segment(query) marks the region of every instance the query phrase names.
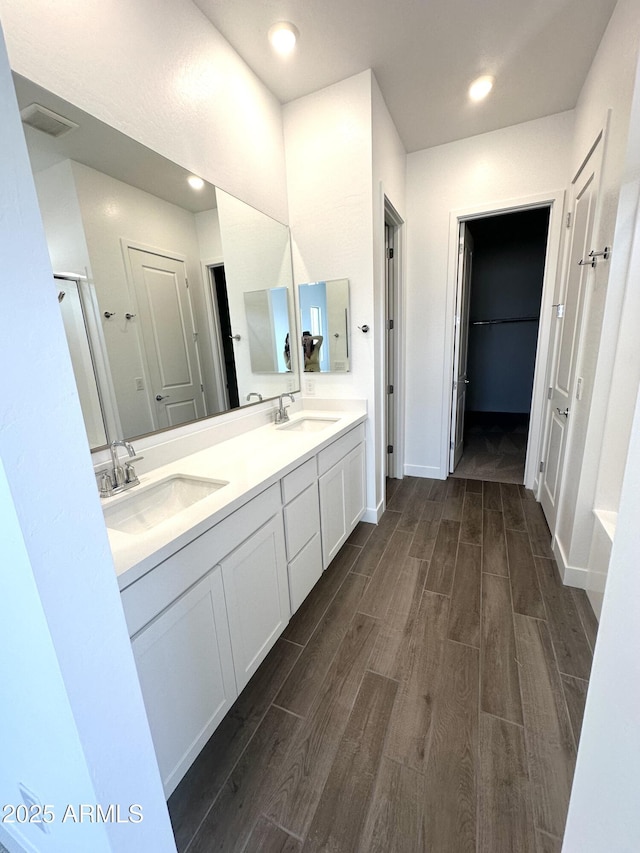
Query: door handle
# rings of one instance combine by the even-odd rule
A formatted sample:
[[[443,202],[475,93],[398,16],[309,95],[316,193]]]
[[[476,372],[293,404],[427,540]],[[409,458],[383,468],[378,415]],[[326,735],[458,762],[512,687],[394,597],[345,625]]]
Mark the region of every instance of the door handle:
[[[469,379],[465,379],[464,382],[464,384],[470,384],[470,380]]]
[[[170,395],[163,395],[157,394],[155,398],[157,400],[156,401],[160,402],[165,399],[169,398]]]
[[[567,418],[569,413],[569,409],[568,407],[563,410],[562,410],[558,407],[556,407],[556,412],[557,410],[558,415],[563,416]]]

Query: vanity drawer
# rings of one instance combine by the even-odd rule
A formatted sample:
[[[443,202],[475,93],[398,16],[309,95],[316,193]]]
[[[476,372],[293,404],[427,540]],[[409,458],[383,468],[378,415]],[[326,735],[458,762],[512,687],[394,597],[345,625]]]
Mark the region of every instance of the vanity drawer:
[[[271,518],[280,512],[280,502],[279,485],[276,483],[232,514],[179,550],[132,584],[120,592],[130,637],[135,634],[181,595]]]
[[[299,495],[284,509],[284,513],[287,554],[288,559],[291,560],[309,540],[313,535],[319,532],[320,528],[319,503],[317,484],[315,483]]]
[[[318,474],[321,475],[325,473],[357,446],[364,441],[365,437],[364,424],[357,425],[357,427],[338,439],[318,454]]]
[[[312,484],[317,478],[317,466],[316,459],[314,456],[285,476],[282,480],[282,493],[283,503],[287,504]]]

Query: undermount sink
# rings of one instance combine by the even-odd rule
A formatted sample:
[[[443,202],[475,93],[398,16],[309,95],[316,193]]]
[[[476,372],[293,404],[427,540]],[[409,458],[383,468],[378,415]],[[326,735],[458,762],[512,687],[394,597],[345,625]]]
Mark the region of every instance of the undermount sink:
[[[199,478],[178,474],[166,478],[152,485],[136,489],[120,499],[116,505],[102,507],[107,527],[120,532],[131,534],[139,534],[144,533],[225,486],[229,482]]]
[[[340,417],[305,416],[284,424],[277,427],[277,429],[290,431],[307,432],[318,432],[330,426],[340,420]]]

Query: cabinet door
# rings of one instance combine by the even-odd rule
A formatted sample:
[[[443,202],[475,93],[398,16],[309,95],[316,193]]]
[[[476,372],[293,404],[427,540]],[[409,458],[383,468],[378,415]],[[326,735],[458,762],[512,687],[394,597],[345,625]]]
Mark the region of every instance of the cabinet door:
[[[345,468],[343,459],[319,478],[320,507],[323,561],[323,565],[325,569],[336,555],[347,537],[346,513]]]
[[[289,583],[291,607],[292,614],[296,612],[320,578],[323,570],[320,534],[316,533],[289,564]]]
[[[170,795],[237,696],[221,573],[217,567],[181,596],[132,639],[133,650],[158,763],[166,797]]]
[[[284,629],[289,620],[290,612],[286,559],[282,517],[279,513],[221,562],[237,686],[241,691]]]
[[[351,533],[364,513],[365,507],[365,485],[366,481],[364,444],[361,444],[349,453],[345,460],[346,521],[347,533]]]

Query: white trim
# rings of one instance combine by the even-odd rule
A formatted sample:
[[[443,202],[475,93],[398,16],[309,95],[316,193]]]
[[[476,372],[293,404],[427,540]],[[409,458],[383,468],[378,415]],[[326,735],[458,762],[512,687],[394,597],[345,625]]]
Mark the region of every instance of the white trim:
[[[107,445],[115,439],[123,437],[122,430],[107,348],[102,325],[95,284],[89,275],[89,271],[85,269],[86,275],[53,272],[54,280],[68,280],[76,283],[85,321],[89,346],[93,362],[99,401],[102,413]],[[92,452],[101,448],[92,448]]]
[[[404,472],[405,476],[409,476],[434,479],[447,479],[446,475],[442,476],[440,468],[436,466],[428,466],[412,465],[406,464],[404,467]]]
[[[599,130],[587,154],[580,163],[571,182],[572,192],[584,169],[594,155],[599,158],[599,162],[594,161],[593,169],[599,172],[597,180],[597,196],[591,233],[592,241],[598,236],[604,201],[602,193],[611,113],[609,109]],[[569,399],[575,401],[577,381],[582,372],[581,368],[586,346],[586,331],[590,317],[592,295],[595,289],[595,271],[588,268],[584,287],[585,289],[579,328],[575,329],[574,345],[577,340],[577,350],[573,370],[573,374],[570,378]],[[557,498],[553,534],[561,528],[562,516],[569,512],[564,502],[567,487],[568,461],[575,432],[575,417],[569,417],[564,452],[559,473],[560,481]],[[564,292],[570,260],[570,241],[566,241],[565,253],[562,270],[562,279],[558,282]],[[549,402],[545,411],[545,435],[544,452],[546,457],[551,425]],[[595,402],[592,397],[591,406]],[[571,200],[575,201],[572,193]]]
[[[378,523],[385,509],[384,500],[380,500],[376,508],[366,508],[360,521],[376,524]]]
[[[535,481],[540,458],[546,409],[546,380],[548,373],[550,356],[552,307],[560,254],[565,198],[565,190],[556,190],[523,197],[485,203],[450,211],[449,242],[449,254],[445,318],[445,351],[442,406],[442,439],[441,444],[439,478],[444,479],[448,476],[451,420],[451,379],[453,368],[453,337],[456,297],[458,285],[457,281],[459,229],[460,223],[468,220],[544,207],[550,207],[550,212],[540,317],[525,471],[525,486],[531,488]]]
[[[10,834],[6,827],[0,824],[0,843],[11,853],[38,853],[37,849],[33,846],[27,838],[20,832],[19,828],[16,830],[19,837],[17,838]]]
[[[596,135],[588,151],[579,164],[570,183],[571,189],[567,200],[569,205],[575,206],[575,186],[586,166],[594,154],[600,158],[599,164],[594,164],[594,171],[599,170],[596,207],[592,229],[592,237],[597,233],[603,201],[601,192],[604,171],[606,147],[611,110],[608,110],[603,123]],[[570,378],[569,399],[575,400],[576,385],[584,350],[584,334],[591,302],[591,282],[593,278],[593,270],[585,282],[585,290],[580,327],[575,330],[575,338],[578,344],[573,374]],[[560,529],[560,522],[566,488],[566,471],[568,454],[574,433],[574,418],[569,418],[563,457],[558,475],[560,479],[554,510],[554,517],[551,521],[547,519],[553,535]],[[558,301],[564,301],[571,249],[571,239],[565,239],[562,254],[562,260],[556,285]],[[540,450],[540,459],[547,460],[551,428],[551,402],[546,399],[543,416],[544,420],[544,432]],[[550,354],[545,385],[553,387],[556,360],[559,354],[560,334],[550,341]],[[544,476],[539,478],[536,496],[540,501],[544,482]],[[575,212],[572,208],[572,218]]]
[[[206,312],[207,333],[209,338],[210,348],[212,355],[213,369],[216,386],[215,392],[219,413],[229,410],[229,403],[223,368],[224,360],[220,331],[220,325],[217,302],[213,297],[212,289],[214,285],[212,278],[212,268],[220,266],[224,267],[224,259],[220,256],[214,259],[201,260],[201,268],[204,286],[204,296]]]
[[[405,246],[404,221],[386,194],[381,183],[383,215],[383,233],[387,223],[394,229],[394,259],[395,263],[394,296],[394,320],[395,324],[394,347],[395,382],[394,389],[394,442],[395,476],[401,479],[404,465],[405,355],[403,343],[406,326],[404,311],[405,307],[404,290],[404,258]],[[383,255],[383,280],[385,284],[382,295],[383,303],[383,325],[381,338],[385,362],[386,360],[386,331],[383,326],[386,315],[386,259]],[[386,395],[384,384],[386,372],[382,370],[383,412],[383,421],[386,427]],[[387,429],[383,429],[382,443]]]
[[[586,590],[588,586],[589,576],[589,572],[587,568],[572,566],[568,564],[564,551],[561,544],[555,536],[552,543],[552,548],[562,581],[566,585]]]

